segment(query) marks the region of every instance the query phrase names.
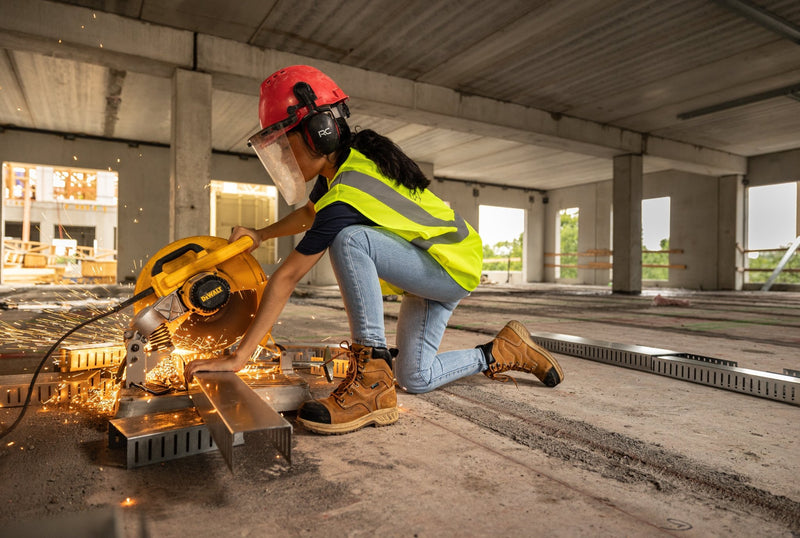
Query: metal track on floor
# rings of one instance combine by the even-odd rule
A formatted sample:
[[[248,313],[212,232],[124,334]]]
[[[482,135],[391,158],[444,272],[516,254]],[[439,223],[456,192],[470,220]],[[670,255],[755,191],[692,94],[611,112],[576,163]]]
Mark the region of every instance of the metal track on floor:
[[[705,356],[643,346],[619,344],[554,333],[535,332],[530,334],[534,341],[549,351],[656,374],[664,376],[800,406],[800,379],[790,375],[739,368],[736,362]]]
[[[106,378],[102,378],[99,371],[85,371],[74,373],[43,373],[39,375],[34,385],[31,395],[30,405],[38,406],[50,404],[69,402],[76,398],[83,400],[87,399],[90,389],[106,390],[112,381]],[[32,374],[13,374],[0,376],[0,407],[21,407],[25,402],[29,390]]]
[[[218,450],[209,430],[194,408],[182,409],[144,415],[114,419],[109,422],[109,448],[124,450],[127,469],[183,458],[187,456]],[[245,441],[240,435],[233,444],[240,445]]]

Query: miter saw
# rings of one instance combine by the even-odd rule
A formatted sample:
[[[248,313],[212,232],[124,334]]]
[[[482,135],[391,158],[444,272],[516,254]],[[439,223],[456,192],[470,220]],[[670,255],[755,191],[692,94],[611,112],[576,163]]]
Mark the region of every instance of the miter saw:
[[[134,315],[130,328],[124,333],[126,349],[124,388],[138,387],[147,390],[146,373],[177,348],[193,353],[212,355],[231,347],[247,330],[257,310],[267,277],[257,261],[248,251],[253,245],[251,237],[243,237],[232,243],[220,238],[208,236],[197,236],[179,240],[158,251],[141,271],[136,282],[135,295],[147,294],[134,304]]]
[[[132,297],[104,312],[73,327],[53,344],[36,367],[20,412],[13,424],[0,433],[0,439],[12,432],[22,419],[30,403],[38,375],[60,344],[84,326],[133,306],[134,316],[124,335],[126,354],[117,371],[116,379],[122,386],[115,392],[115,418],[109,421],[109,448],[125,448],[128,469],[219,449],[232,469],[232,447],[243,442],[243,435],[263,435],[290,464],[292,427],[280,413],[295,410],[311,397],[308,382],[293,372],[293,367],[301,362],[312,370],[321,368],[331,383],[336,362],[350,363],[333,357],[331,345],[321,343],[278,346],[266,334],[248,366],[249,372],[195,372],[195,378],[201,382],[183,388],[182,369],[176,377],[180,386],[152,386],[147,375],[181,350],[185,362],[201,358],[213,358],[232,349],[248,329],[257,311],[267,280],[262,268],[249,252],[253,245],[251,237],[243,237],[231,243],[223,239],[209,236],[197,236],[179,240],[158,251],[141,271]],[[107,358],[104,353],[99,369],[105,367]]]
[[[233,446],[244,442],[244,434],[264,436],[287,462],[291,463],[292,425],[282,417],[282,411],[293,411],[310,398],[308,382],[293,372],[293,362],[303,351],[317,356],[331,350],[297,346],[277,346],[267,334],[243,372],[195,372],[197,383],[184,388],[182,367],[176,377],[178,387],[148,380],[163,363],[174,363],[177,355],[183,363],[200,358],[213,358],[231,350],[248,329],[257,311],[267,278],[259,264],[249,252],[253,245],[251,237],[243,237],[231,243],[221,238],[197,236],[177,241],[158,251],[140,272],[133,297],[128,301],[135,308],[131,324],[124,334],[126,355],[117,379],[124,379],[115,404],[115,418],[109,421],[109,448],[125,448],[128,469],[218,449],[232,470]]]
[[[257,311],[268,277],[249,251],[254,243],[247,235],[231,243],[223,239],[209,236],[195,236],[176,241],[158,251],[142,269],[137,279],[133,297],[134,317],[124,334],[126,356],[116,378],[124,379],[116,405],[116,416],[129,416],[192,405],[186,401],[188,387],[182,387],[182,370],[166,369],[179,382],[166,385],[162,380],[154,381],[147,375],[171,357],[185,363],[196,359],[219,357],[233,349],[249,327]],[[315,369],[331,382],[342,365],[332,357],[337,354],[335,346],[321,343],[275,344],[268,333],[262,340],[256,352],[240,375],[249,387],[278,411],[294,411],[310,397],[308,382],[294,371],[295,367]]]

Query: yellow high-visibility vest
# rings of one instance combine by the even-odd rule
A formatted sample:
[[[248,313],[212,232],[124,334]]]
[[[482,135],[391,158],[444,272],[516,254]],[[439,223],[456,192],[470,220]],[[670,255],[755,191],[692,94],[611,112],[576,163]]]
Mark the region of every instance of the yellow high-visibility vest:
[[[428,189],[414,192],[410,189],[383,175],[376,164],[357,150],[351,148],[349,156],[332,179],[328,180],[328,192],[319,199],[315,205],[316,212],[337,201],[349,204],[380,227],[396,234],[429,253],[465,290],[471,291],[479,285],[482,265],[482,242],[477,232],[463,219]]]

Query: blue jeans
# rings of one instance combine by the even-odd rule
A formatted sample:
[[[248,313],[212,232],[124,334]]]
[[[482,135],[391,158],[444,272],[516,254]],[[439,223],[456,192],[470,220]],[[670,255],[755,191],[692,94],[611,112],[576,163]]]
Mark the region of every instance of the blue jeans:
[[[364,346],[375,347],[387,347],[384,329],[383,302],[379,278],[404,290],[397,327],[396,346],[399,351],[395,364],[395,376],[400,387],[410,393],[424,393],[464,376],[475,374],[487,369],[483,353],[479,348],[437,353],[448,321],[456,305],[469,294],[428,253],[389,231],[362,225],[354,225],[343,229],[330,246],[330,255],[347,313],[353,342]]]

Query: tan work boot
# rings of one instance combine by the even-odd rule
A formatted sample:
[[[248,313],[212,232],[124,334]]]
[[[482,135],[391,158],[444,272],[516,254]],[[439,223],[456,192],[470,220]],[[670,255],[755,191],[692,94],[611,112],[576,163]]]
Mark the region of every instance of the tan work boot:
[[[391,353],[385,348],[374,348],[351,344],[348,353],[350,361],[346,377],[338,387],[326,398],[305,402],[298,410],[298,421],[311,431],[324,434],[337,434],[348,433],[370,424],[380,426],[392,424],[398,420],[398,411],[394,379],[391,367]]]
[[[550,353],[533,342],[528,331],[523,324],[517,321],[510,321],[497,335],[493,341],[476,347],[482,349],[486,358],[488,367],[483,373],[490,378],[506,382],[510,376],[498,375],[502,372],[513,370],[527,372],[533,374],[548,387],[554,387],[564,379],[563,371],[557,361]]]

